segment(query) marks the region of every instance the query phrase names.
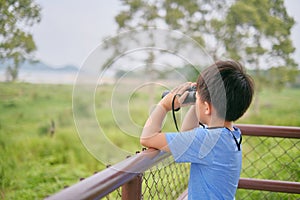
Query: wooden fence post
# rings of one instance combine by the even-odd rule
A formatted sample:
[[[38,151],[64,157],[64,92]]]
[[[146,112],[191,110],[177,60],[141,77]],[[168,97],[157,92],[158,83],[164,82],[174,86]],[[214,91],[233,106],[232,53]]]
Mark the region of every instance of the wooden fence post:
[[[130,181],[126,183],[122,186],[122,200],[141,200],[142,198],[142,187],[143,173],[139,174],[134,178]]]

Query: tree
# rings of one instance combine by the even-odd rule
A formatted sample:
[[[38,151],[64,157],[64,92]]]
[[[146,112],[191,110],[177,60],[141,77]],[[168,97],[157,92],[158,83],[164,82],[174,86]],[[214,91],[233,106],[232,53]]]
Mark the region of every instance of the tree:
[[[256,69],[261,66],[265,66],[265,70],[267,68],[283,66],[294,68],[296,65],[295,61],[290,57],[294,50],[290,36],[291,29],[295,23],[292,17],[288,16],[282,0],[265,0],[261,1],[253,0],[241,0],[232,6],[227,16],[227,22],[229,34],[225,41],[226,41],[226,46],[228,51],[232,57],[242,60],[252,66]]]
[[[7,63],[9,63],[7,67],[7,74],[9,75],[9,79],[13,81],[17,80],[19,68],[21,63],[30,58],[31,54],[36,50],[36,46],[33,39],[32,35],[28,28],[32,26],[36,23],[40,22],[41,19],[40,14],[41,9],[39,5],[34,2],[34,0],[0,0],[0,61]]]
[[[236,1],[222,0],[218,1],[202,0],[192,0],[188,1],[180,0],[153,1],[141,0],[122,0],[124,8],[115,18],[120,31],[137,28],[158,27],[167,28],[173,30],[178,30],[188,35],[204,46],[207,51],[215,60],[225,57],[229,57],[241,61],[244,65],[253,70],[257,89],[258,92],[267,85],[280,89],[288,82],[293,82],[297,74],[297,65],[291,56],[295,49],[290,38],[291,29],[295,23],[294,19],[288,15],[283,0],[244,0]],[[261,72],[267,70],[267,74]]]
[[[180,0],[153,1],[141,0],[122,0],[124,8],[115,18],[119,28],[119,31],[138,28],[159,27],[175,30],[179,30],[195,39],[196,41],[205,46],[206,50],[216,59],[228,56],[244,62],[248,66],[256,69],[260,66],[264,66],[264,69],[268,68],[285,67],[292,70],[296,69],[296,64],[291,55],[295,49],[290,38],[291,29],[295,23],[294,19],[287,14],[283,0],[244,0],[236,1],[222,0],[218,1],[202,0],[192,0],[188,1]],[[285,73],[291,73],[288,69]],[[294,80],[292,77],[287,80]]]
[[[291,56],[295,49],[290,38],[291,29],[295,22],[293,18],[288,15],[283,0],[239,0],[230,9],[226,18],[226,22],[228,34],[224,38],[227,52],[229,52],[230,57],[243,61],[246,65],[254,70],[254,76],[256,84],[256,89],[259,93],[265,85],[270,85],[278,89],[282,88],[286,83],[295,81],[297,74],[297,65]],[[258,111],[258,103],[256,102],[255,105],[256,109],[254,110]],[[263,73],[263,71],[267,71],[267,73]],[[259,99],[256,96],[256,101]]]
[[[207,0],[191,0],[187,1],[181,0],[168,0],[164,1],[156,0],[152,1],[142,0],[121,0],[124,8],[115,18],[118,25],[118,32],[139,29],[147,29],[155,27],[160,28],[164,28],[170,30],[177,30],[189,36],[200,45],[206,47],[205,49],[215,60],[223,55],[225,49],[221,39],[222,35],[226,33],[223,27],[224,19],[231,4],[226,0],[213,1]],[[113,60],[120,55],[129,44],[123,41],[136,40],[138,43],[138,38],[115,38],[114,40],[110,40],[106,47],[109,48],[114,49],[114,53],[101,68],[109,67]],[[145,69],[147,74],[151,77],[151,81],[156,74],[163,73],[161,69],[156,69],[151,65],[156,62],[162,54],[156,54],[152,51],[148,51],[148,55],[144,60],[147,66]],[[188,49],[189,44],[179,39],[173,39],[170,49]],[[148,37],[144,37],[149,41],[149,47],[154,45],[156,35],[149,31]],[[199,73],[199,69],[207,64],[204,60],[199,59],[197,66],[189,65],[185,63],[180,67],[188,66],[197,67]],[[205,58],[207,62],[211,58]],[[172,52],[175,54],[179,52]]]
[[[181,0],[168,0],[164,1],[156,0],[152,1],[142,0],[122,0],[125,9],[118,14],[115,19],[119,27],[119,31],[138,28],[159,27],[174,30],[180,30],[181,32],[190,36],[201,45],[205,46],[207,51],[216,59],[223,56],[224,48],[222,44],[222,38],[225,33],[224,24],[224,19],[231,4],[229,0],[220,0],[216,1],[204,0],[191,0],[187,1]]]

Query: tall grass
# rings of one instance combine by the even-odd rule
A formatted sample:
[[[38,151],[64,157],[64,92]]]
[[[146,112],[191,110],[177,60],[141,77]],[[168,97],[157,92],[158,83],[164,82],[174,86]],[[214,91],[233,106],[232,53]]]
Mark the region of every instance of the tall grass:
[[[61,85],[41,85],[0,83],[0,87],[0,185],[1,193],[0,197],[4,199],[40,199],[61,189],[65,186],[72,184],[80,179],[78,178],[89,176],[95,171],[101,170],[104,166],[89,154],[80,142],[74,125],[72,113],[72,87]],[[51,121],[55,122],[55,132],[53,136],[50,135]]]
[[[300,94],[300,89],[299,88],[295,89],[284,89],[279,91],[271,90],[265,90],[258,94],[259,96],[259,109],[255,112],[252,104],[245,116],[240,119],[237,123],[243,123],[260,124],[271,125],[294,126],[300,126],[300,100],[299,102]]]
[[[79,139],[73,119],[72,102],[72,86],[16,83],[0,83],[0,199],[41,199],[60,190],[65,186],[76,183],[80,178],[89,176],[96,172],[106,167],[89,153]],[[260,94],[261,110],[257,113],[250,111],[237,123],[248,123],[277,125],[300,126],[300,90],[292,89],[287,89],[280,92],[266,90]],[[118,146],[129,151],[141,150],[138,138],[120,134],[122,130],[115,124],[110,108],[110,102],[104,101],[97,101],[95,106],[97,118],[101,120],[101,125],[105,132],[110,133],[107,137]],[[137,127],[135,135],[139,134],[149,112],[149,109],[145,103],[149,98],[148,93],[134,94],[130,99],[131,105],[128,109],[130,113],[131,120]],[[111,86],[99,89],[102,98],[109,99],[111,94]],[[170,115],[166,122],[166,130],[175,130]],[[50,134],[52,120],[55,124],[55,131],[53,135]],[[156,101],[160,98],[160,91],[158,91]],[[97,93],[95,99],[100,98]]]

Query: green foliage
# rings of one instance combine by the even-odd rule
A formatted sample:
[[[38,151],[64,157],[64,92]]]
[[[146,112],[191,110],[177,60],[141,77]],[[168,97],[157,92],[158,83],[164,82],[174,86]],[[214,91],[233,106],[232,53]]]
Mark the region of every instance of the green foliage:
[[[157,1],[137,0],[123,0],[124,9],[115,17],[115,21],[116,21],[120,30],[129,30],[139,28],[157,27],[164,28],[168,28],[171,30],[179,30],[182,32],[187,34],[202,45],[206,45],[210,52],[217,52],[216,48],[220,50],[219,46],[208,45],[206,41],[207,37],[216,41],[222,38],[224,22],[222,21],[228,9],[228,5],[226,0],[212,1],[195,1],[197,0],[183,1],[179,0],[173,1],[168,0],[163,2]]]
[[[36,23],[40,22],[40,6],[33,1],[35,0],[22,0],[10,1],[0,0],[0,11],[1,15],[0,26],[0,36],[1,40],[0,45],[0,61],[9,61],[9,66],[7,66],[7,72],[10,76],[11,80],[15,81],[17,78],[20,64],[32,54],[32,52],[36,50],[36,46],[33,40],[32,34],[27,31],[26,27],[31,26]]]
[[[295,49],[290,37],[291,30],[295,23],[294,19],[288,15],[283,0],[247,0],[235,1],[223,0],[217,1],[197,0],[183,1],[179,0],[173,1],[168,0],[163,2],[157,1],[137,0],[123,0],[123,9],[115,18],[120,30],[129,30],[139,28],[156,27],[167,28],[171,30],[178,30],[188,35],[200,44],[204,46],[206,51],[216,60],[226,57],[241,61],[247,68],[256,70],[254,74],[258,91],[270,83],[275,87],[280,88],[286,84],[294,81],[296,76],[294,72],[297,68],[297,64],[291,56]],[[263,76],[260,70],[266,70],[272,68],[272,76]],[[119,47],[115,43],[110,47],[118,49]],[[148,39],[151,40],[150,34]]]
[[[294,126],[300,126],[300,118],[296,111],[299,106],[300,108],[300,103],[299,99],[300,95],[300,89],[289,89],[285,88],[280,91],[271,89],[264,89],[258,94],[260,99],[260,112],[258,113],[255,112],[253,102],[247,113],[236,123],[245,123],[258,124],[271,125]],[[257,98],[259,97],[254,97]]]
[[[290,36],[291,30],[295,23],[294,19],[289,16],[282,0],[241,0],[232,5],[230,8],[226,18],[226,25],[228,33],[224,38],[226,49],[231,57],[240,60],[248,67],[256,70],[254,76],[256,80],[256,85],[259,91],[260,90],[267,85],[265,84],[271,82],[273,86],[277,86],[279,89],[286,84],[294,81],[297,74],[293,73],[297,69],[297,65],[291,56],[295,49],[293,46]],[[270,76],[263,76],[260,70],[265,70],[271,68]]]
[[[89,177],[96,171],[102,170],[106,167],[89,154],[79,139],[73,120],[72,109],[72,86],[62,85],[48,85],[5,83],[0,83],[0,181],[0,195],[6,199],[41,199],[59,191],[65,186],[74,184],[81,178]],[[252,107],[238,123],[247,123],[294,126],[300,126],[300,104],[298,100],[300,95],[300,89],[284,89],[280,92],[272,90],[263,90],[260,95],[261,101],[261,114],[257,116]],[[97,91],[95,98],[96,115],[101,121],[101,127],[110,133],[107,137],[116,145],[126,150],[135,152],[141,148],[138,139],[120,133],[119,127],[115,123],[111,110],[109,101],[103,101],[103,99],[110,99],[113,87],[109,86],[101,86]],[[147,92],[132,94],[128,109],[131,114],[131,120],[139,126],[143,126],[149,111],[147,104],[150,96]],[[168,116],[163,130],[175,131],[172,117]],[[55,133],[51,138],[49,131],[52,119],[55,123]],[[298,170],[296,162],[294,166],[289,166],[288,170]],[[161,91],[157,91],[155,102],[160,99]],[[289,176],[287,172],[280,171],[280,177]],[[184,113],[178,112],[178,124]],[[264,163],[254,163],[263,169]],[[282,160],[289,159],[283,155]],[[285,147],[292,144],[284,143]],[[274,163],[274,170],[278,168]],[[251,144],[255,147],[255,141]],[[270,145],[277,144],[271,142]],[[102,101],[98,101],[101,97]]]
[[[86,150],[79,139],[73,120],[72,111],[72,86],[66,86],[38,85],[24,84],[0,83],[0,164],[0,186],[1,196],[7,199],[41,199],[62,189],[64,186],[74,184],[82,177],[86,177],[104,168],[104,166],[90,155]],[[51,138],[50,134],[51,120],[55,121],[55,133]]]

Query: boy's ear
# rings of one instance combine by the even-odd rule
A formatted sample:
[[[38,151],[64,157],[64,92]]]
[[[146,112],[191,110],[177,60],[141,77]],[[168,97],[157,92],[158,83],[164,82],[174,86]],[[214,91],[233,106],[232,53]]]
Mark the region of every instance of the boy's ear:
[[[204,113],[207,115],[211,115],[211,104],[205,101],[204,103],[205,107],[205,109]]]

